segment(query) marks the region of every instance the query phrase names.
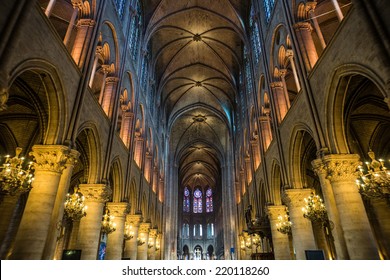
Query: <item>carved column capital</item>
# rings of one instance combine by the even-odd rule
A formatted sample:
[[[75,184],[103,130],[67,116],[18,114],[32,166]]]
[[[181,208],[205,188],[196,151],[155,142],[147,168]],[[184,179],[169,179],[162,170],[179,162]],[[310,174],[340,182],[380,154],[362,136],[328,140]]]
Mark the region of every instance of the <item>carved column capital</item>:
[[[68,147],[59,145],[33,145],[31,154],[34,158],[35,161],[33,165],[35,170],[48,171],[60,173],[65,169],[65,165],[67,162],[70,153],[70,149]]]
[[[86,201],[95,202],[105,203],[106,202],[110,199],[112,192],[111,188],[107,185],[103,184],[80,184],[79,187],[80,192],[84,195]]]
[[[96,22],[95,20],[91,19],[79,19],[77,25],[77,27],[91,27],[95,26]]]
[[[134,226],[135,227],[139,227],[140,224],[142,220],[142,216],[140,215],[128,215],[127,214],[126,219],[127,224],[130,224]]]
[[[324,164],[322,159],[316,159],[311,162],[314,171],[317,175],[318,177],[322,177],[322,176],[326,177],[327,175],[327,169],[325,164]]]
[[[313,29],[311,24],[309,23],[311,22],[299,22],[295,24],[294,25],[294,29],[297,31],[310,31],[310,33]]]
[[[271,88],[283,88],[283,83],[279,81],[273,81],[275,82],[271,82],[270,85]]]
[[[124,217],[129,213],[130,207],[129,203],[125,202],[108,202],[106,205],[109,210],[110,214],[115,216],[116,217]]]
[[[114,76],[112,77],[107,77],[106,80],[106,84],[114,84],[119,82],[119,78],[118,77],[114,77]]]
[[[313,189],[286,189],[282,196],[282,200],[287,204],[289,208],[292,207],[300,207],[298,208],[304,207],[305,203],[304,199],[311,195],[314,191]]]
[[[8,100],[9,95],[9,91],[7,87],[2,87],[4,86],[0,85],[0,112],[6,110],[7,108],[6,103]]]
[[[267,206],[267,208],[266,210],[270,220],[278,220],[278,217],[286,215],[286,206],[284,205],[275,206],[271,205],[273,206]]]
[[[156,238],[158,233],[157,229],[150,229],[149,233],[149,237],[154,238]]]
[[[77,162],[80,155],[80,154],[77,150],[73,149],[71,149],[68,156],[67,160],[65,164],[67,166],[74,166]]]
[[[344,181],[355,180],[358,176],[358,168],[361,164],[359,155],[355,154],[331,154],[323,157],[323,161],[326,167],[327,171],[327,177],[331,182],[340,181]]]
[[[150,223],[141,223],[139,229],[139,233],[149,233],[149,232],[151,225]]]

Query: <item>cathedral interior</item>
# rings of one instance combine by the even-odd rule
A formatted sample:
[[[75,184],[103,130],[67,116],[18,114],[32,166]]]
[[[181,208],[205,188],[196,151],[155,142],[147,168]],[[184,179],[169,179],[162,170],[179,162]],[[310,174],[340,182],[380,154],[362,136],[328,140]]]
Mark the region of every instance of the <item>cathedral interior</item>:
[[[313,259],[336,260],[390,260],[390,154],[390,7],[386,0],[97,0],[6,0],[1,3],[0,33],[0,259],[5,260],[52,260],[71,259],[94,260],[299,260]]]

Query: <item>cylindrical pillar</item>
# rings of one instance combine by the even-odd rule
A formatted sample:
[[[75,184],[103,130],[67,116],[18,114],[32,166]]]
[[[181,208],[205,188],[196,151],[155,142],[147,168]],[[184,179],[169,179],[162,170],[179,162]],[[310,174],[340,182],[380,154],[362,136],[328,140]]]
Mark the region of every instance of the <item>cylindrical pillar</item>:
[[[127,215],[126,218],[126,222],[129,226],[130,227],[129,232],[131,232],[131,236],[130,239],[126,240],[125,243],[124,257],[129,259],[132,260],[136,260],[137,258],[137,252],[138,248],[137,243],[139,227],[140,223],[142,220],[142,216],[140,215]]]
[[[321,159],[317,159],[312,161],[312,165],[315,172],[318,176],[320,183],[324,200],[324,203],[328,213],[328,217],[332,225],[331,229],[331,233],[334,239],[334,244],[336,252],[336,258],[339,260],[344,260],[349,259],[348,252],[345,241],[344,236],[343,230],[341,226],[339,215],[334,196],[332,187],[329,180],[326,178],[327,174],[327,171]]]
[[[15,241],[15,245],[9,259],[22,259],[37,260],[42,259],[45,242],[49,232],[51,218],[61,175],[66,163],[69,152],[69,148],[65,146],[55,145],[34,145],[31,153],[35,159],[34,167],[35,171],[35,178],[32,184],[32,188],[29,195]]]
[[[301,50],[304,51],[303,55],[306,67],[308,71],[312,69],[316,63],[318,59],[318,55],[312,36],[312,27],[310,23],[308,22],[299,22],[294,25],[295,30],[296,30],[298,39],[301,45]]]
[[[61,234],[61,228],[62,220],[64,212],[64,205],[66,194],[68,191],[73,171],[74,166],[76,163],[79,156],[79,152],[75,150],[71,150],[68,156],[67,160],[65,164],[65,168],[61,176],[57,193],[53,211],[52,214],[49,233],[47,238],[45,247],[43,255],[43,259],[48,260],[52,260],[55,254],[55,250],[57,239]]]
[[[156,258],[156,254],[155,256],[156,250],[156,243],[157,233],[157,229],[150,229],[148,243],[148,260],[155,260]]]
[[[290,219],[292,223],[291,228],[292,228],[293,244],[295,249],[296,255],[296,260],[306,260],[305,250],[310,250],[317,249],[313,232],[311,222],[303,216],[302,208],[305,206],[304,198],[307,198],[314,191],[311,189],[287,189],[284,194],[285,194],[285,200],[289,210]]]
[[[357,169],[360,164],[359,155],[353,154],[332,154],[323,156],[323,160],[326,166],[328,174],[327,178],[330,180],[332,186],[336,204],[338,209],[341,223],[349,255],[351,259],[363,260],[372,259],[379,259],[378,250],[375,243],[374,238],[362,200],[361,196],[356,185],[356,181],[358,176]]]
[[[76,64],[81,68],[83,65],[87,50],[85,49],[88,47],[91,35],[91,29],[95,26],[96,22],[94,20],[88,19],[79,19],[77,25],[77,31],[75,41],[72,50],[71,54]]]
[[[126,216],[129,211],[129,204],[126,202],[121,202],[117,203],[113,202],[108,202],[107,207],[111,215],[115,217],[116,230],[108,235],[107,242],[107,246],[105,260],[122,260],[123,247],[124,235],[125,222]]]
[[[106,201],[110,198],[112,192],[108,185],[101,184],[80,184],[79,189],[81,193],[83,193],[85,200],[84,202],[87,207],[87,215],[81,219],[80,224],[78,240],[78,244],[77,248],[82,250],[81,255],[82,260],[97,260],[98,248],[100,239],[101,225],[104,205]]]
[[[138,240],[136,240],[140,243],[138,245],[137,256],[137,260],[147,260],[148,242],[149,235],[149,231],[151,224],[149,223],[141,223],[139,229],[138,236]]]
[[[280,216],[284,217],[286,214],[286,206],[268,206],[267,209],[271,229],[272,241],[274,253],[275,260],[291,260],[291,255],[289,242],[289,238],[287,234],[284,234],[278,231],[276,224],[279,222],[278,217]]]

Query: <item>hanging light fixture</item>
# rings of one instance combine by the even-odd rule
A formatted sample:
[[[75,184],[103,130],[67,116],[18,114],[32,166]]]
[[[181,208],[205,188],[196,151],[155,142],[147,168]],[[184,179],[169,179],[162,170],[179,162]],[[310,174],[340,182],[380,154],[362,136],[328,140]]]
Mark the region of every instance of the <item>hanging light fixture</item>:
[[[285,216],[279,215],[278,218],[278,222],[276,225],[277,231],[281,232],[283,234],[289,234],[291,233],[291,229],[292,223],[289,219],[289,218],[288,214],[283,215]]]
[[[78,191],[78,188],[75,188],[73,194],[67,193],[66,198],[64,210],[65,216],[66,218],[74,221],[78,221],[82,218],[86,216],[86,213],[87,207],[84,203],[85,198],[82,193]]]
[[[103,217],[101,229],[103,233],[108,234],[110,234],[116,230],[116,225],[113,221],[115,217],[111,215],[109,215],[109,211],[106,207],[106,209],[105,213]]]
[[[154,247],[154,241],[152,237],[149,237],[148,244],[148,248],[150,249]]]
[[[308,197],[304,199],[305,203],[306,203],[305,207],[302,208],[303,214],[304,217],[312,221],[313,222],[317,222],[317,221],[321,222],[325,222],[328,218],[326,209],[322,199],[317,195],[314,195],[314,193],[310,193],[312,194]]]
[[[367,155],[371,158],[371,162],[365,162],[366,168],[365,170],[362,166],[359,166],[359,177],[356,182],[358,186],[360,193],[365,196],[371,198],[382,198],[390,196],[390,171],[385,167],[383,159],[376,160],[374,152],[370,149]]]
[[[19,156],[23,149],[18,147],[16,149],[16,155],[12,158],[8,155],[5,156],[5,161],[0,167],[0,184],[1,192],[12,195],[28,192],[32,188],[31,184],[34,179],[33,175],[32,166],[33,162],[29,162],[25,168],[24,163],[25,158]]]
[[[125,223],[125,229],[124,238],[125,240],[129,240],[133,238],[134,236],[133,226],[130,224]]]

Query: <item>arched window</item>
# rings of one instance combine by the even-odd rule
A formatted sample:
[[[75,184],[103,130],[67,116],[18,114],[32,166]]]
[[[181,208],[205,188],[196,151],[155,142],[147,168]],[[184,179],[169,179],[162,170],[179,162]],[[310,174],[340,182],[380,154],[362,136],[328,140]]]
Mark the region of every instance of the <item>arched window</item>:
[[[275,3],[275,0],[263,0],[264,5],[265,17],[267,24],[270,20],[271,16]]]
[[[186,187],[184,188],[183,201],[183,212],[188,213],[190,212],[190,193],[188,188]]]
[[[213,212],[213,204],[212,189],[209,187],[206,192],[206,212],[208,213]]]
[[[124,9],[124,7],[127,0],[115,0],[115,5],[119,18],[121,18],[122,20]]]
[[[202,213],[202,191],[200,189],[196,189],[194,192],[193,197],[194,195],[193,204],[193,212],[196,213]]]
[[[257,67],[260,58],[261,50],[260,40],[259,33],[258,22],[257,24],[254,8],[252,3],[249,21],[250,31],[250,35],[252,46],[253,55],[254,61]]]
[[[138,53],[138,47],[140,44],[140,40],[142,24],[143,21],[142,16],[142,11],[140,1],[136,1],[136,6],[133,10],[131,21],[129,41],[129,46],[132,56],[132,58],[135,64],[137,63]]]

